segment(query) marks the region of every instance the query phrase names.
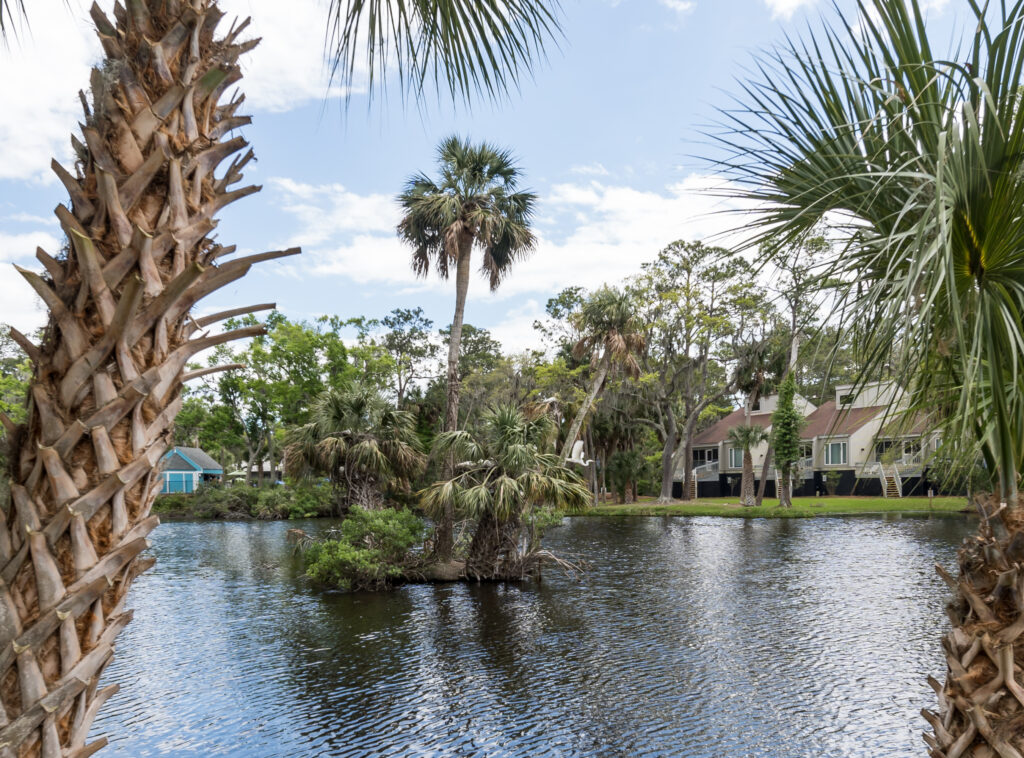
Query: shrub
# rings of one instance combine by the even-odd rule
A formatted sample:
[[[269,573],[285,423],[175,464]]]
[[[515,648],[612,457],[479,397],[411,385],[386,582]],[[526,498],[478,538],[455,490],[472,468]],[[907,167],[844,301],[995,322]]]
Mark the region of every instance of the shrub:
[[[410,511],[393,509],[369,510],[355,505],[339,529],[331,538],[315,542],[305,551],[306,573],[312,580],[321,585],[345,590],[384,589],[402,576],[405,570],[415,562],[411,550],[422,541],[425,528],[424,521]]]

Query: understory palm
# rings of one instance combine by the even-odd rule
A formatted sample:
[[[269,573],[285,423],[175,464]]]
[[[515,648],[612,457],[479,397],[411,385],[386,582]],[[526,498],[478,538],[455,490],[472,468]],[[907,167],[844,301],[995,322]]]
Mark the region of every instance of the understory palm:
[[[562,450],[562,460],[569,459],[574,444],[581,431],[586,418],[604,387],[609,373],[614,364],[618,366],[628,375],[635,376],[639,373],[638,354],[643,350],[645,343],[642,327],[628,294],[608,286],[599,289],[587,298],[580,310],[578,327],[583,335],[574,347],[573,352],[578,359],[591,352],[594,369],[590,387],[569,428]]]
[[[1020,81],[1024,63],[1024,4],[1017,2],[986,5],[967,0],[972,19],[967,44],[942,56],[932,50],[919,1],[861,0],[857,22],[842,18],[815,40],[783,50],[760,67],[762,78],[745,86],[745,108],[731,114],[737,126],[722,138],[732,151],[726,169],[761,212],[748,220],[762,238],[797,240],[827,218],[845,242],[831,269],[832,279],[849,283],[843,310],[861,333],[873,336],[864,354],[864,375],[885,363],[899,367],[896,377],[906,389],[905,419],[921,413],[942,431],[946,448],[962,462],[981,456],[994,487],[978,539],[968,542],[959,554],[960,579],[945,576],[957,596],[949,611],[955,629],[943,641],[949,668],[945,686],[936,686],[941,712],[926,714],[934,733],[925,737],[934,756],[970,755],[1020,756],[1024,750],[1024,695],[1016,673],[1024,663],[1024,573],[1020,573],[1024,519],[1018,484],[1024,469],[1024,149],[1024,122],[1020,108]]]
[[[342,491],[344,506],[359,505],[369,508],[381,506],[388,491],[397,488],[408,488],[409,480],[422,470],[425,460],[415,428],[414,418],[409,412],[395,409],[377,390],[360,386],[326,391],[317,400],[312,410],[312,421],[289,432],[285,457],[289,474],[302,477],[325,476]]]
[[[581,509],[590,503],[590,492],[578,474],[564,467],[553,450],[558,428],[545,409],[529,413],[511,405],[502,405],[485,414],[476,435],[466,431],[443,432],[436,439],[432,454],[439,459],[455,459],[454,474],[449,480],[436,482],[422,492],[421,501],[428,514],[437,518],[448,511],[475,522],[476,526],[466,562],[466,575],[479,578],[517,578],[525,576],[536,566],[537,554],[527,549],[524,533],[536,511],[544,508]]]
[[[426,276],[433,267],[442,279],[447,279],[454,268],[456,283],[456,304],[450,332],[447,365],[447,397],[444,431],[455,431],[458,427],[460,385],[459,360],[465,306],[468,289],[473,247],[479,248],[481,271],[487,278],[492,291],[498,287],[515,262],[533,250],[536,241],[530,226],[536,195],[518,189],[520,173],[510,152],[485,143],[474,145],[453,135],[443,141],[438,149],[438,181],[420,173],[412,177],[398,199],[403,211],[397,234],[413,249],[413,267],[418,276]],[[443,560],[450,557],[452,546],[452,515],[444,512],[439,518],[434,549]]]
[[[754,425],[739,425],[729,430],[728,437],[728,443],[743,450],[742,465],[741,492],[741,504],[745,506],[755,506],[754,475],[752,452],[754,447],[768,440],[768,433],[762,427]]]

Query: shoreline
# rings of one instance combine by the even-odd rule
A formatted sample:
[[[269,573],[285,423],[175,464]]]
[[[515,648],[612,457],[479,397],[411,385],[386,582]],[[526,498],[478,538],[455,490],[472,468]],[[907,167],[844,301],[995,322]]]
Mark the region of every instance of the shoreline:
[[[583,512],[568,515],[609,517],[626,516],[709,516],[727,518],[810,518],[824,516],[838,516],[898,513],[931,514],[974,514],[965,497],[943,497],[934,497],[930,508],[928,497],[885,498],[867,497],[798,497],[793,499],[793,507],[788,509],[780,508],[775,499],[765,499],[761,507],[746,507],[739,505],[735,498],[702,499],[659,504],[655,498],[642,498],[640,502],[624,504],[599,504]]]

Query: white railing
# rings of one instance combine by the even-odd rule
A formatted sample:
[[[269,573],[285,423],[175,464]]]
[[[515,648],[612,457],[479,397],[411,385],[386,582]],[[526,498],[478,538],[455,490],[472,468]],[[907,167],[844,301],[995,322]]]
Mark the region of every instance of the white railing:
[[[715,479],[718,477],[719,469],[719,463],[717,460],[695,467],[692,471],[694,480],[706,480]]]

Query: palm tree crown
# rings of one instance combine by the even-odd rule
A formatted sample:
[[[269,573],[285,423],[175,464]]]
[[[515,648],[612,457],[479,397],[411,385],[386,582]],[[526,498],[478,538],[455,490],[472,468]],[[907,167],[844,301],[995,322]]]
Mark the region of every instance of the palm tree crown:
[[[749,451],[758,445],[768,440],[769,436],[768,432],[762,427],[755,425],[739,425],[729,430],[728,437],[728,441],[733,445],[745,451]]]
[[[435,483],[422,492],[422,502],[429,515],[440,515],[446,503],[451,503],[460,516],[477,520],[489,515],[502,522],[520,518],[527,507],[545,505],[570,509],[586,508],[590,501],[590,493],[576,473],[562,466],[561,461],[551,450],[558,429],[547,413],[528,414],[513,405],[502,405],[487,413],[482,420],[481,430],[476,436],[465,430],[441,433],[435,441],[433,454],[442,460],[451,455],[456,459],[456,474],[452,479]]]
[[[327,390],[317,400],[313,409],[313,421],[290,431],[287,441],[286,457],[289,474],[296,476],[326,476],[334,483],[346,487],[346,501],[372,507],[379,501],[385,488],[393,486],[407,486],[410,478],[420,472],[425,462],[411,414],[395,409],[377,390],[357,385],[343,390]]]
[[[427,276],[432,262],[438,274],[446,280],[451,266],[474,244],[483,251],[482,273],[488,277],[491,290],[496,289],[513,263],[534,249],[536,240],[529,226],[536,198],[532,192],[518,191],[519,171],[510,152],[485,143],[474,145],[453,135],[443,141],[438,150],[439,182],[422,173],[411,177],[398,200],[405,214],[398,228],[399,236],[413,248],[413,268],[419,276]]]
[[[579,327],[584,334],[574,347],[573,353],[578,359],[589,352],[602,355],[606,354],[610,361],[620,365],[627,374],[635,377],[639,372],[639,364],[636,356],[645,348],[645,338],[642,330],[643,326],[627,293],[605,286],[594,292],[582,305],[579,315]]]

